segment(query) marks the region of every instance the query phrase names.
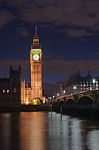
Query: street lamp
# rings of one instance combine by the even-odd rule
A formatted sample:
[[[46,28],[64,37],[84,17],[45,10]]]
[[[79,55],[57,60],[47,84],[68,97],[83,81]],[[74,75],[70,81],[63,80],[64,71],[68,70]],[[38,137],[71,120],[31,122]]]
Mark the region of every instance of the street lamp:
[[[54,94],[53,96],[53,100],[55,98]]]
[[[63,93],[65,94],[66,92],[64,89]]]

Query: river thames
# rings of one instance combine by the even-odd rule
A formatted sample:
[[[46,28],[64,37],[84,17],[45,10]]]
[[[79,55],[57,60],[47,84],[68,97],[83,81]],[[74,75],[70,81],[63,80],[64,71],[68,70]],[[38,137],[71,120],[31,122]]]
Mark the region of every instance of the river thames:
[[[76,118],[74,118],[64,115],[61,118],[61,115],[53,112],[54,113],[48,112],[22,112],[20,113],[0,113],[0,150],[99,150],[99,121],[94,121],[84,120]]]

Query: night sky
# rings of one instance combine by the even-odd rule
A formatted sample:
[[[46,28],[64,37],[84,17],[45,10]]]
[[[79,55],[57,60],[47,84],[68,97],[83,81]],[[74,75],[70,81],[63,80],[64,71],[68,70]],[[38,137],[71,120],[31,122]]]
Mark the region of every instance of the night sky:
[[[44,82],[54,82],[66,80],[70,74],[76,71],[80,70],[82,74],[86,75],[89,69],[91,71],[92,75],[99,76],[99,1],[97,0],[38,0],[0,0],[0,60],[0,77],[8,76],[9,72],[9,67],[11,63],[15,68],[20,64],[22,68],[22,78],[25,78],[28,82],[29,78],[29,53],[32,42],[33,34],[34,36],[35,25],[39,26],[38,27],[38,31],[40,39],[40,43],[43,51],[43,74]]]

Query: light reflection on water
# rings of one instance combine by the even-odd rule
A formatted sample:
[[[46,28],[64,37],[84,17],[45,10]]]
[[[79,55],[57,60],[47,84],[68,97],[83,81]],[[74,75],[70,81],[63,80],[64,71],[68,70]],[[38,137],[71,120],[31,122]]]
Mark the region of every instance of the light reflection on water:
[[[62,119],[60,114],[52,113],[52,117],[50,111],[49,113],[45,112],[24,112],[20,113],[0,113],[0,150],[99,150],[99,122],[97,121],[81,120],[76,118],[72,118],[68,116],[62,116]]]

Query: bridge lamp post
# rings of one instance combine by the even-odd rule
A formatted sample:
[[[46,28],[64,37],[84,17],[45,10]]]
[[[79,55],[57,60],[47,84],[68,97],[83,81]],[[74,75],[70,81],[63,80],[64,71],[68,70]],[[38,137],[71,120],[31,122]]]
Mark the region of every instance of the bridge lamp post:
[[[53,100],[55,98],[54,94],[53,96]]]
[[[77,86],[73,86],[73,89],[76,90],[77,88]]]
[[[64,89],[63,93],[65,94],[66,92]]]

